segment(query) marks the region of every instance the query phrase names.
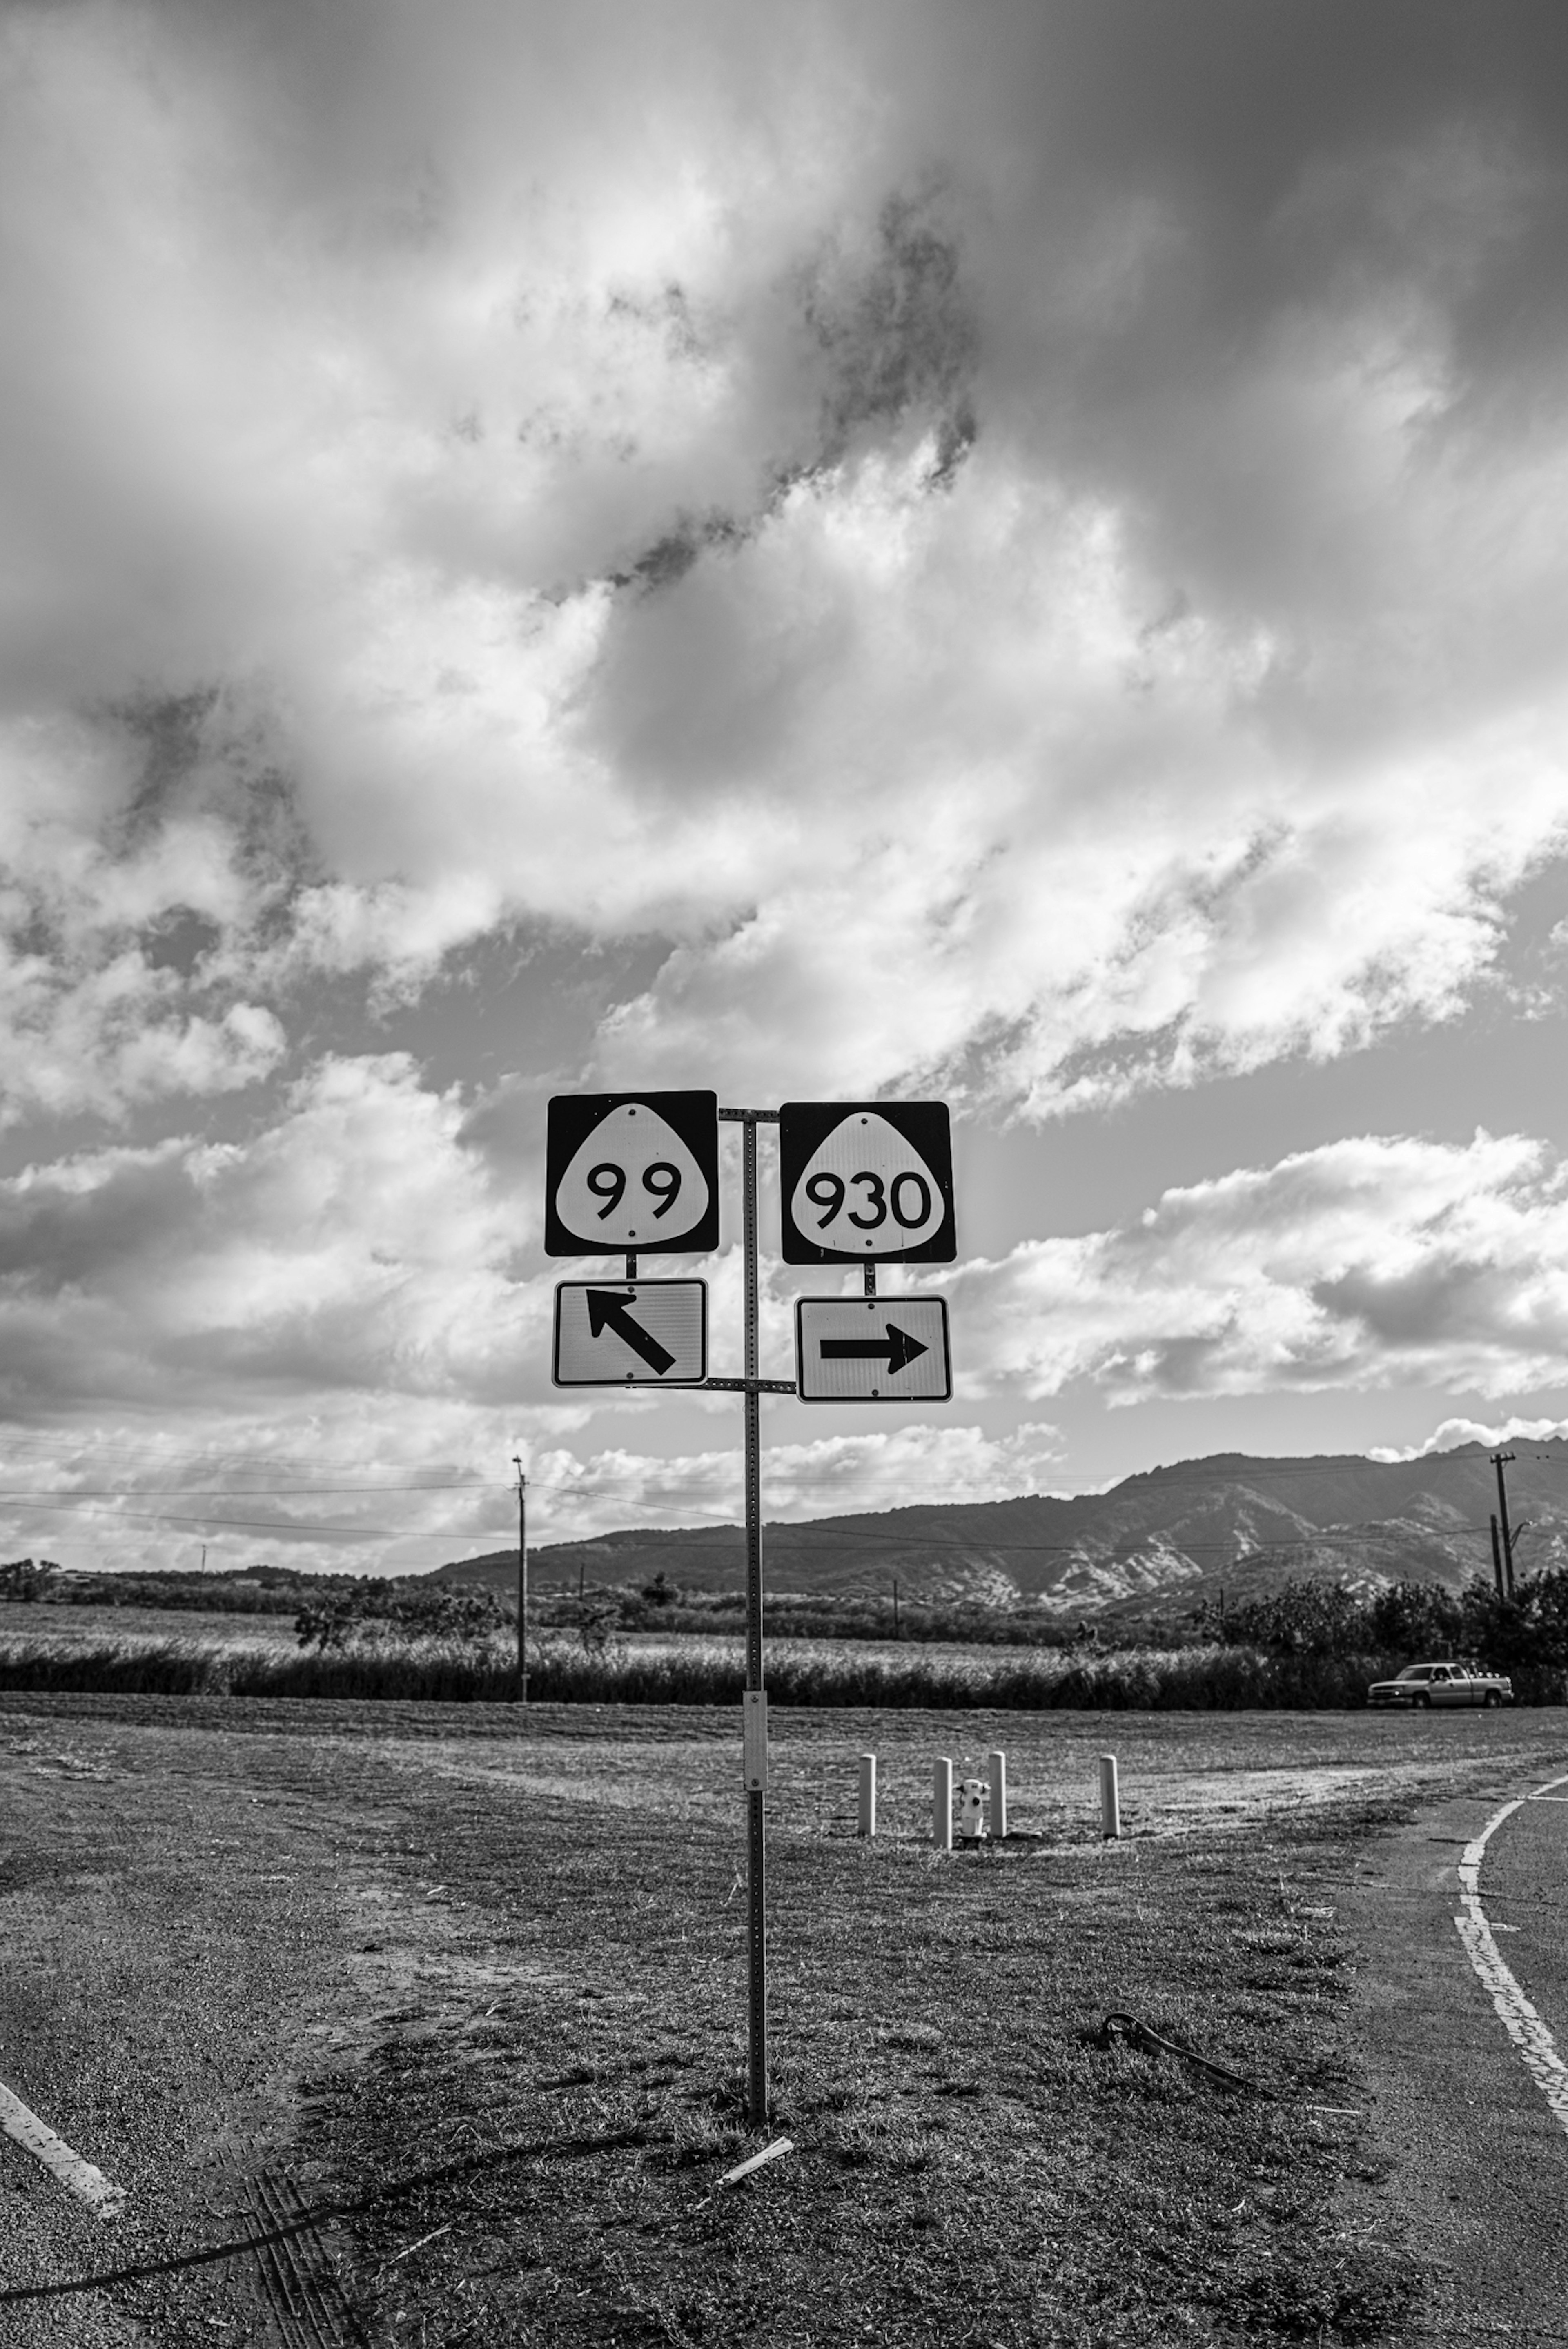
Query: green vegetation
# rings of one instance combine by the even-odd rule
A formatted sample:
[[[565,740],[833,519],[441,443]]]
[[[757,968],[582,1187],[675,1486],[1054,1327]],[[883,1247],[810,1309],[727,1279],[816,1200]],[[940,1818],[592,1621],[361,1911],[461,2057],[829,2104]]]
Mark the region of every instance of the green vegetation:
[[[1458,1593],[1433,1582],[1405,1580],[1369,1594],[1326,1578],[1293,1578],[1265,1598],[1227,1607],[1209,1600],[1180,1613],[1155,1605],[1140,1617],[1072,1620],[1026,1599],[1011,1606],[830,1592],[768,1592],[769,1636],[828,1641],[996,1647],[1081,1660],[1137,1651],[1202,1651],[1219,1645],[1275,1658],[1336,1659],[1349,1666],[1348,1682],[1393,1660],[1456,1654],[1525,1677],[1568,1673],[1568,1571],[1549,1570],[1521,1580],[1512,1599],[1499,1599],[1490,1579],[1477,1578]],[[458,1578],[322,1576],[265,1565],[238,1573],[85,1574],[27,1559],[0,1567],[0,1597],[64,1605],[294,1615],[307,1644],[337,1648],[393,1631],[469,1640],[514,1618],[511,1591]],[[641,1631],[711,1638],[740,1635],[744,1620],[742,1591],[683,1589],[660,1571],[647,1581],[573,1590],[535,1586],[530,1596],[531,1630],[585,1638],[601,1651],[619,1635]]]
[[[296,1630],[300,1646],[337,1654],[354,1646],[434,1641],[463,1650],[482,1646],[499,1632],[507,1617],[496,1596],[486,1589],[406,1580],[362,1579],[346,1589],[311,1592],[296,1614]]]
[[[1231,1645],[1261,1650],[1275,1656],[1354,1659],[1389,1653],[1408,1661],[1424,1656],[1472,1658],[1496,1670],[1532,1676],[1568,1672],[1568,1571],[1550,1570],[1521,1580],[1512,1598],[1500,1598],[1491,1581],[1478,1578],[1458,1593],[1430,1583],[1402,1581],[1366,1596],[1339,1582],[1318,1578],[1293,1578],[1266,1598],[1222,1611],[1210,1606],[1199,1610],[1197,1625],[1208,1636]]]
[[[1568,1571],[1550,1569],[1521,1580],[1511,1599],[1500,1599],[1490,1578],[1478,1578],[1457,1593],[1438,1583],[1404,1580],[1368,1593],[1327,1578],[1293,1578],[1266,1598],[1229,1607],[1209,1600],[1180,1614],[1155,1605],[1137,1619],[1070,1620],[1027,1601],[1003,1608],[974,1602],[893,1602],[889,1597],[769,1592],[769,1632],[805,1639],[1002,1647],[1110,1661],[1124,1651],[1202,1651],[1219,1645],[1271,1658],[1337,1661],[1348,1669],[1338,1677],[1348,1685],[1425,1655],[1469,1657],[1530,1682],[1568,1674]],[[651,1584],[597,1590],[580,1602],[621,1629],[694,1633],[739,1632],[744,1617],[742,1593],[682,1591],[659,1574]],[[545,1593],[534,1603],[541,1626],[570,1626],[580,1603],[561,1593]],[[1289,1673],[1259,1684],[1290,1684]]]
[[[244,1613],[289,1613],[297,1610],[304,1595],[328,1592],[357,1584],[361,1577],[306,1575],[291,1568],[261,1565],[240,1571],[144,1570],[125,1574],[57,1568],[44,1595],[55,1605]]]
[[[1057,1611],[1024,1599],[1008,1608],[971,1601],[895,1598],[889,1594],[770,1591],[767,1601],[770,1627],[774,1634],[819,1640],[960,1643],[1056,1650],[1098,1645],[1100,1635],[1085,1621],[1068,1621]],[[741,1633],[744,1625],[744,1595],[742,1589],[682,1589],[659,1573],[649,1583],[590,1587],[581,1593],[535,1587],[530,1597],[530,1615],[544,1628],[572,1628],[584,1607],[596,1609],[620,1630],[701,1634]],[[1177,1644],[1194,1636],[1183,1622],[1159,1623],[1158,1641],[1152,1620],[1139,1634],[1151,1644]]]
[[[0,1601],[17,1603],[36,1603],[49,1596],[59,1571],[54,1562],[28,1557],[0,1564]]]
[[[836,1619],[817,1602],[769,1598],[767,1682],[774,1704],[882,1709],[1176,1711],[1355,1709],[1365,1705],[1367,1685],[1422,1654],[1466,1656],[1510,1672],[1521,1704],[1568,1702],[1568,1573],[1547,1573],[1524,1582],[1508,1602],[1479,1582],[1458,1595],[1423,1584],[1399,1584],[1366,1599],[1331,1581],[1289,1581],[1272,1597],[1189,1622],[1182,1639],[1110,1645],[1085,1632],[1026,1641],[1014,1619],[1008,1640],[969,1638],[974,1610],[950,1610],[942,1624],[960,1637],[802,1636],[805,1625]],[[243,1630],[171,1640],[162,1625],[108,1637],[49,1637],[45,1611],[0,1633],[0,1687],[35,1689],[501,1702],[516,1694],[514,1617],[490,1589],[432,1581],[338,1578],[330,1587],[295,1581],[287,1590],[299,1653]],[[667,1586],[657,1589],[559,1595],[530,1615],[529,1693],[541,1702],[652,1705],[736,1703],[742,1682],[742,1642],[720,1600],[699,1606]]]

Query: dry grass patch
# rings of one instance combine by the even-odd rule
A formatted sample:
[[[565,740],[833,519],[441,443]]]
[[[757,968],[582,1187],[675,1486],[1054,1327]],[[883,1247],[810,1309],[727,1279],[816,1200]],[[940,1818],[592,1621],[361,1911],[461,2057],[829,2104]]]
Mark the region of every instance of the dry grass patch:
[[[612,1811],[586,1839],[582,1807],[536,1800],[526,1830],[449,1779],[439,1808],[443,1891],[499,1960],[537,1988],[486,2003],[485,2063],[475,2062],[472,2016],[453,2002],[418,2037],[390,2033],[348,2097],[317,2100],[313,2151],[343,2175],[416,2176],[433,2147],[472,2147],[474,2168],[355,2222],[354,2272],[374,2337],[392,2343],[794,2344],[1364,2342],[1387,2337],[1413,2288],[1409,2261],[1341,2240],[1326,2210],[1356,2136],[1331,1887],[1356,1818],[1218,1847],[1172,1843],[953,1857],[779,1833],[772,1859],[774,2122],[797,2151],[732,2194],[716,2181],[750,2144],[743,2127],[743,1993],[734,1837]],[[1278,2092],[1274,2101],[1096,2035],[1105,2013],[1127,2007]]]

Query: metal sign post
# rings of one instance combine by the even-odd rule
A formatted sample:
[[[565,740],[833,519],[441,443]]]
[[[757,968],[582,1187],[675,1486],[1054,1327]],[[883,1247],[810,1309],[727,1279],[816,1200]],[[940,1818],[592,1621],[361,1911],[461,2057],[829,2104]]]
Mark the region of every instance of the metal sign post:
[[[527,1702],[527,1665],[526,1653],[528,1599],[526,1558],[525,1505],[526,1478],[520,1457],[514,1455],[517,1474],[518,1523],[517,1564],[517,1651],[516,1674],[519,1700],[524,1706]]]
[[[759,1375],[760,1313],[757,1190],[757,1125],[776,1120],[777,1112],[720,1109],[720,1118],[742,1124],[743,1364],[744,1483],[746,1567],[746,1672],[743,1700],[743,1763],[747,1812],[747,1876],[749,2025],[748,2121],[754,2129],[765,2127],[768,2115],[765,1833],[767,1778],[766,1700],[763,1664],[760,1401],[763,1386],[784,1387],[785,1382],[762,1381]]]
[[[765,1821],[767,1782],[767,1729],[763,1650],[760,1400],[763,1392],[796,1393],[796,1381],[767,1379],[759,1376],[760,1317],[757,1183],[757,1126],[778,1122],[778,1111],[720,1108],[719,1118],[742,1125],[743,1378],[711,1377],[707,1388],[743,1392],[743,1466],[746,1559],[746,1671],[742,1706],[742,1763],[747,1810],[749,2046],[748,2122],[755,2129],[766,2126],[768,2115]]]
[[[749,2118],[753,2128],[766,2126],[768,2109],[765,1859],[766,1724],[763,1615],[760,1393],[755,1383],[759,1374],[760,1311],[757,1216],[757,1119],[753,1116],[743,1123],[744,1376],[744,1484],[747,1576],[747,1694],[754,1700],[752,1709],[759,1717],[761,1753],[747,1786],[749,2034]]]

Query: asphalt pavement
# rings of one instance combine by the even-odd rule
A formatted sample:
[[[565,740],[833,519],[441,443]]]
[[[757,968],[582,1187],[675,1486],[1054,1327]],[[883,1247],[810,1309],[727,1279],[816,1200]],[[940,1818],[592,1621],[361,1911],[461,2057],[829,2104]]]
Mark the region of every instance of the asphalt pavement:
[[[1460,1859],[1506,1801],[1526,1797],[1490,1835],[1477,1871],[1477,1890],[1496,1951],[1568,2064],[1568,1784],[1537,1794],[1552,1774],[1536,1766],[1482,1797],[1447,1802],[1363,1851],[1340,1909],[1355,1941],[1370,2099],[1366,2178],[1344,2194],[1345,2223],[1358,2233],[1388,2230],[1412,2243],[1429,2277],[1428,2304],[1407,2337],[1462,2343],[1568,2344],[1568,2128],[1528,2065],[1461,1934]]]

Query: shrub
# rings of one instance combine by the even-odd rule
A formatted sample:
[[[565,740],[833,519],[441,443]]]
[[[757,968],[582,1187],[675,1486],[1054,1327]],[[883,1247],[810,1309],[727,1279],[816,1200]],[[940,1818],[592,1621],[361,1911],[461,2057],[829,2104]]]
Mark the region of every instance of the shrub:
[[[37,1602],[47,1596],[59,1569],[53,1562],[46,1560],[36,1561],[30,1557],[0,1565],[0,1601]]]
[[[1370,1645],[1385,1651],[1415,1656],[1477,1647],[1478,1642],[1465,1595],[1453,1593],[1439,1585],[1403,1580],[1376,1594],[1364,1609]]]
[[[1278,1655],[1348,1655],[1365,1651],[1371,1644],[1366,1603],[1343,1583],[1316,1578],[1293,1578],[1270,1595],[1229,1609],[1219,1628],[1220,1637],[1231,1645],[1260,1648]]]
[[[602,1661],[617,1649],[616,1634],[622,1618],[622,1608],[615,1597],[611,1595],[582,1599],[575,1603],[567,1620],[583,1655]]]
[[[507,1619],[497,1597],[487,1589],[470,1586],[364,1580],[347,1589],[311,1596],[296,1614],[296,1632],[300,1646],[326,1652],[367,1641],[438,1640],[461,1646],[486,1642]]]

